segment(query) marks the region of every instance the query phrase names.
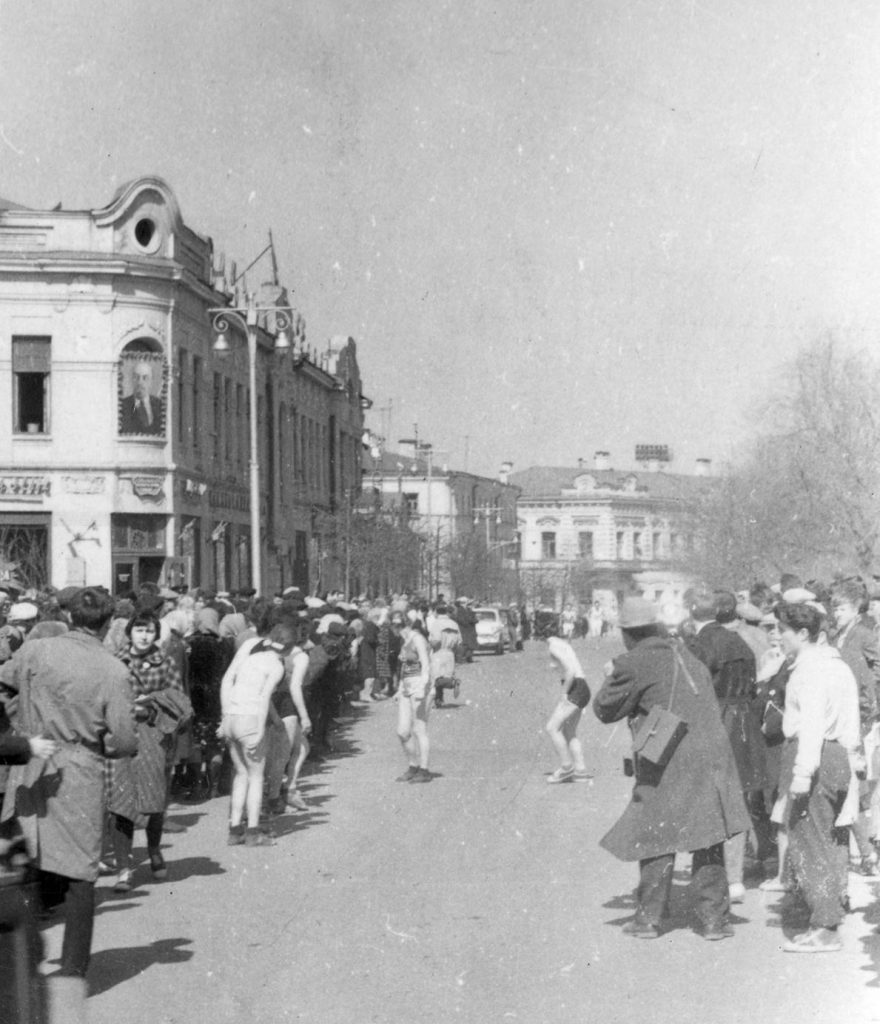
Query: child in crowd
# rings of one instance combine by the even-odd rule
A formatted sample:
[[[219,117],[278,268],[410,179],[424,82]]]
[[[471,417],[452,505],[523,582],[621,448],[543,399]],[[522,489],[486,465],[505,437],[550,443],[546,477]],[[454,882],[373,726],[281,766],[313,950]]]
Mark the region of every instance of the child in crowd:
[[[545,727],[561,762],[559,767],[547,777],[547,782],[551,784],[587,780],[592,777],[585,767],[582,746],[576,734],[583,710],[587,707],[591,695],[580,663],[571,645],[565,640],[557,636],[552,636],[547,640],[552,666],[562,672],[562,695]]]
[[[259,829],[266,755],[265,729],[272,694],[285,673],[285,660],[295,647],[296,637],[294,627],[286,622],[274,626],[268,638],[255,638],[242,645],[222,680],[220,693],[222,718],[218,735],[227,742],[234,770],[230,806],[229,845],[244,844],[250,846],[270,845],[275,841]],[[241,823],[246,809],[247,828]]]

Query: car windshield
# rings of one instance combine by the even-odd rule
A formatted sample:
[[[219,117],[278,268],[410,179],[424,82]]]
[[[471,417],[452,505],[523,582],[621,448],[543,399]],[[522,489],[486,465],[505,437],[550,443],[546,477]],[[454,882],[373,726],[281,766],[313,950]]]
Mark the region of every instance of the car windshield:
[[[487,609],[485,610],[479,610],[476,612],[478,621],[497,621],[497,613],[493,610]]]

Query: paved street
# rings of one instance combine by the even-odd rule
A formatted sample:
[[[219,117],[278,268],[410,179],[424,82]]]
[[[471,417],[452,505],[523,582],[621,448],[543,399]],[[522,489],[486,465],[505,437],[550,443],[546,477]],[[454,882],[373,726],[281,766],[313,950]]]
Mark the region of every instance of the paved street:
[[[611,1024],[692,1020],[715,1024],[749,1021],[830,1024],[880,1021],[880,907],[864,879],[853,879],[854,912],[843,925],[844,953],[806,957],[783,954],[778,902],[752,888],[735,915],[735,938],[707,944],[688,928],[685,863],[681,863],[669,932],[656,942],[627,939],[619,927],[631,915],[636,866],[615,862],[596,845],[625,802],[630,785],[619,768],[627,743],[624,727],[602,727],[588,710],[582,727],[594,782],[548,787],[544,774],[555,766],[542,725],[558,693],[543,644],[532,642],[523,654],[487,657],[464,669],[460,703],[432,714],[433,766],[439,775],[430,785],[410,786],[393,782],[405,765],[394,732],[395,708],[388,702],[358,709],[337,735],[339,752],[305,779],[311,812],[280,819],[278,845],[263,850],[226,847],[225,799],[172,809],[171,817],[188,829],[168,837],[169,881],[155,884],[143,866],[132,894],[117,898],[102,878],[88,1006],[92,1024],[223,1024],[246,1021],[387,1024],[595,1021]],[[588,653],[583,641],[577,643],[592,685],[612,648]],[[58,953],[60,927],[46,930],[51,956]]]

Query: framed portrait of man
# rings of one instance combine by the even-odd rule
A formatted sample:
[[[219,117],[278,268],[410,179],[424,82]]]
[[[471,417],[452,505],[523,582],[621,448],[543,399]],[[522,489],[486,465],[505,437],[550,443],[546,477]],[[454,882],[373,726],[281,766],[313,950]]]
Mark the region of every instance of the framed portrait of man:
[[[119,414],[118,431],[120,435],[161,436],[165,434],[165,401],[167,365],[163,354],[149,352],[127,352],[122,353],[119,370]]]

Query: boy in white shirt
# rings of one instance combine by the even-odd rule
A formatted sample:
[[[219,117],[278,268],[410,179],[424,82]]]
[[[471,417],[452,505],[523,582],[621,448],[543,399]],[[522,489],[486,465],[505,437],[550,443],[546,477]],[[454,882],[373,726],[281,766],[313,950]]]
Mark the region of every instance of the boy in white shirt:
[[[782,650],[795,659],[786,690],[783,730],[786,740],[780,779],[780,792],[788,792],[787,820],[789,839],[789,861],[810,910],[810,928],[785,944],[784,951],[803,953],[836,951],[842,948],[837,929],[843,918],[848,831],[836,825],[845,800],[853,771],[863,769],[857,684],[854,675],[834,647],[816,642],[825,628],[825,617],[819,607],[812,604],[785,605],[778,610]]]

